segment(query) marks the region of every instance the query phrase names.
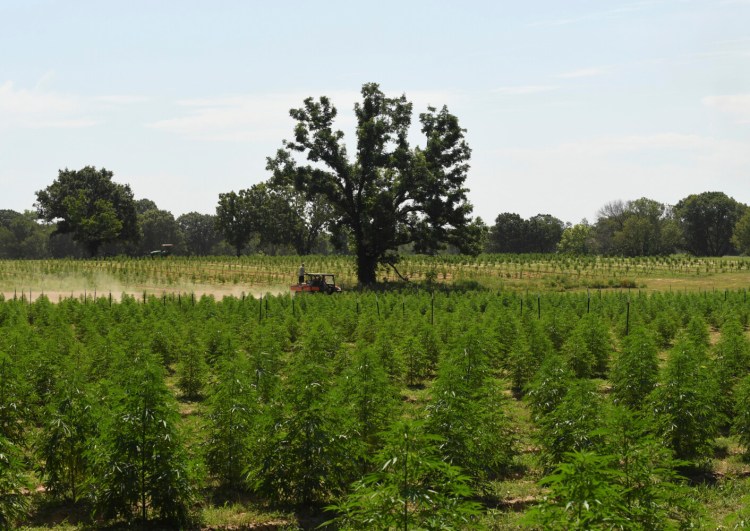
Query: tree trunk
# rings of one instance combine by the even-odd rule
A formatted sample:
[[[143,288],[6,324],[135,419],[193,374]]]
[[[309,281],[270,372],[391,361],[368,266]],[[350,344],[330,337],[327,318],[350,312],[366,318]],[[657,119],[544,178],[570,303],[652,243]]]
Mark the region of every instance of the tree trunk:
[[[372,285],[376,283],[376,278],[377,258],[368,255],[360,249],[358,249],[357,264],[357,275],[359,284],[364,285]]]

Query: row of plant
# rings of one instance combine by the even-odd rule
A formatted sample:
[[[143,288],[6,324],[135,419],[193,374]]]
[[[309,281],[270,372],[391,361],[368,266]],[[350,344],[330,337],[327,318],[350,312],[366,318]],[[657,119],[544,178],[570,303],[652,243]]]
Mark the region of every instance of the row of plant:
[[[347,294],[337,297],[192,298],[174,296],[112,299],[8,300],[0,302],[0,524],[7,527],[41,519],[50,506],[70,508],[82,525],[118,525],[152,520],[157,527],[196,525],[218,504],[243,502],[259,515],[280,513],[292,525],[294,512],[339,528],[456,528],[477,527],[588,528],[603,525],[648,529],[726,522],[748,516],[734,495],[750,492],[742,455],[750,442],[750,351],[746,331],[750,310],[744,291],[651,294],[598,292],[542,295],[491,291],[417,291]],[[536,482],[522,503],[506,492],[510,485]],[[723,447],[722,477],[713,474]],[[723,514],[711,505],[712,496],[722,500]],[[712,477],[716,484],[707,488],[702,477]]]
[[[493,288],[570,289],[634,287],[648,287],[653,282],[685,281],[736,287],[737,281],[730,273],[747,273],[750,261],[743,258],[695,258],[691,257],[635,258],[570,257],[554,255],[481,255],[475,258],[455,255],[442,255],[437,257],[406,256],[398,266],[398,273],[390,268],[382,268],[377,275],[384,281],[399,281],[401,276],[417,281],[461,283],[470,282]],[[247,256],[236,259],[173,257],[167,259],[125,258],[89,260],[0,261],[0,287],[5,291],[27,289],[64,291],[75,283],[75,289],[111,290],[113,284],[130,289],[142,287],[190,290],[189,286],[204,285],[232,286],[253,285],[278,286],[291,282],[301,260],[307,262],[307,270],[336,273],[339,283],[349,286],[356,284],[356,270],[353,258],[348,256],[317,256],[304,258],[285,256]]]

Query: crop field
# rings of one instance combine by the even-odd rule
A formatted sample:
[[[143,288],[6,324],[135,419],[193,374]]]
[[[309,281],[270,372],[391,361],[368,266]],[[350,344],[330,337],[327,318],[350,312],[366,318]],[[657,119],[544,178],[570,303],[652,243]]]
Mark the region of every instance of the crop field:
[[[743,257],[719,258],[698,258],[687,256],[628,258],[572,257],[549,255],[481,255],[475,258],[449,255],[432,258],[421,256],[406,256],[397,267],[402,276],[416,283],[428,281],[445,284],[468,283],[491,289],[528,290],[533,292],[633,288],[650,291],[743,289],[750,286],[750,259]],[[300,259],[296,257],[247,256],[239,258],[216,257],[151,259],[116,258],[103,260],[0,260],[0,292],[7,298],[31,292],[32,298],[44,292],[53,301],[63,297],[112,293],[116,298],[123,292],[132,295],[174,293],[214,294],[218,297],[226,295],[257,295],[268,292],[278,294],[285,293],[294,280]],[[353,258],[344,256],[306,256],[308,271],[336,273],[338,283],[350,288],[356,284],[356,266]],[[392,268],[381,268],[377,278],[386,282],[401,282]]]
[[[299,259],[284,257],[204,259],[2,262],[0,313],[0,527],[79,529],[101,528],[312,529],[327,523],[330,529],[578,529],[743,528],[750,522],[750,314],[748,261],[741,259],[574,259],[488,255],[474,260],[460,257],[432,260],[408,257],[398,269],[414,281],[396,288],[392,272],[381,271],[391,289],[291,297],[287,291]],[[306,267],[334,272],[345,286],[353,284],[353,263],[345,257],[308,257]]]

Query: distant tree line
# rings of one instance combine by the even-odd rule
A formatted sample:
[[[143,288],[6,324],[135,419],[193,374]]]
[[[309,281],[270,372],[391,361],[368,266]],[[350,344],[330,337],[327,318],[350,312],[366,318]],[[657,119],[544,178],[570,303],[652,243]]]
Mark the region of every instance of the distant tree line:
[[[739,254],[750,254],[750,208],[721,192],[705,192],[687,196],[672,207],[647,198],[625,201],[618,200],[607,203],[597,212],[597,220],[592,224],[585,219],[575,225],[567,224],[552,216],[540,214],[526,220],[514,213],[501,213],[487,232],[485,247],[486,252],[530,253],[549,252],[627,256],[653,256],[685,252],[699,256],[717,256]]]
[[[194,256],[258,253],[307,255],[350,252],[351,233],[346,226],[336,226],[329,201],[319,195],[309,198],[287,183],[262,182],[244,190],[220,194],[215,214],[191,212],[175,217],[149,199],[134,199],[128,187],[111,182],[112,172],[88,167],[78,172],[66,170],[60,172],[63,180],[76,173],[88,174],[90,190],[84,193],[66,190],[54,185],[39,193],[35,211],[0,210],[0,259],[30,259],[119,255],[143,256],[162,250],[166,243],[171,254]],[[516,213],[500,213],[492,226],[486,226],[479,217],[473,221],[482,251],[490,253],[552,253],[648,256],[685,252],[700,256],[750,254],[750,208],[720,191],[689,195],[672,207],[646,197],[628,201],[614,200],[601,207],[594,223],[584,220],[576,224],[566,223],[550,214],[541,214],[525,219]],[[102,196],[92,201],[85,198],[104,193],[93,184],[99,178],[121,188],[119,198],[122,214]],[[420,250],[413,245],[400,248],[402,252],[415,252]],[[458,252],[458,248],[450,246],[446,252]]]

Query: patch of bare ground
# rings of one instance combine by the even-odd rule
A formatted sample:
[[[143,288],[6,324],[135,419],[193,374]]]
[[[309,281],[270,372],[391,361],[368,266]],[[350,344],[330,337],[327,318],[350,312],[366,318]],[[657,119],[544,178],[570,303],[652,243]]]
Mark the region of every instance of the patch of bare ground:
[[[109,289],[105,287],[94,290],[79,289],[67,290],[41,290],[27,289],[1,292],[5,300],[19,299],[35,301],[42,296],[47,297],[51,302],[55,303],[65,299],[92,300],[103,298],[118,301],[125,295],[139,299],[145,295],[159,297],[167,296],[172,297],[192,297],[198,299],[204,296],[211,296],[218,300],[231,296],[237,298],[248,297],[257,298],[270,294],[275,296],[284,294],[288,292],[288,286],[239,286],[193,285],[178,287],[139,286],[128,287],[123,289]]]

